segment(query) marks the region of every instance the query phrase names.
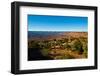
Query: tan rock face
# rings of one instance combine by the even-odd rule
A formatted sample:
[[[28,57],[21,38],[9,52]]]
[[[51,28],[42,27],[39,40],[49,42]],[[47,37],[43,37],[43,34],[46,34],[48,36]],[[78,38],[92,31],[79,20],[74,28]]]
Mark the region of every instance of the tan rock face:
[[[82,37],[87,38],[88,37],[88,33],[86,32],[61,32],[63,33],[59,33],[55,35],[50,36],[52,35],[48,36],[50,35],[43,37],[45,36],[41,37],[43,36],[39,37],[35,37],[35,36],[32,38],[28,40],[39,40],[37,41],[46,40],[53,40],[54,39],[59,40],[63,38],[68,38],[69,39]]]

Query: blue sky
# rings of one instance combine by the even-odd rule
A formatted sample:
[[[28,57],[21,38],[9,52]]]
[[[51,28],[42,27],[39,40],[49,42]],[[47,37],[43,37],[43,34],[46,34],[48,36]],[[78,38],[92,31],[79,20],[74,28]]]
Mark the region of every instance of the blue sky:
[[[58,16],[44,15],[28,15],[28,31],[72,31],[83,32],[87,32],[88,30],[88,17],[84,17],[72,16]]]

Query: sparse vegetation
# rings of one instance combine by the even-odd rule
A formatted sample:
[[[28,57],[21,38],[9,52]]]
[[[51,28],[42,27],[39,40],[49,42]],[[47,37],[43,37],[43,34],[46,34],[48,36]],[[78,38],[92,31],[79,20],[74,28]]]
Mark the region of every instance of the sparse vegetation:
[[[77,37],[79,38],[71,37],[66,37],[68,38],[56,39],[55,38],[51,40],[43,40],[37,41],[39,40],[35,41],[37,40],[32,40],[28,41],[28,48],[39,48],[42,50],[40,51],[43,56],[48,57],[52,59],[68,59],[83,58],[87,58],[88,56],[88,47],[87,43],[88,45],[87,37]]]

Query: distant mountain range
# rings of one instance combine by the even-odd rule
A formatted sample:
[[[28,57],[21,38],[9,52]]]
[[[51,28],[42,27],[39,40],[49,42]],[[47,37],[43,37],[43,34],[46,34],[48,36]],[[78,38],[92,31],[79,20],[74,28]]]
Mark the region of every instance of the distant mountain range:
[[[28,40],[41,40],[39,41],[44,40],[46,40],[59,39],[71,37],[77,38],[82,37],[87,37],[88,36],[88,32],[67,32],[63,31],[65,32],[59,31],[28,31]]]

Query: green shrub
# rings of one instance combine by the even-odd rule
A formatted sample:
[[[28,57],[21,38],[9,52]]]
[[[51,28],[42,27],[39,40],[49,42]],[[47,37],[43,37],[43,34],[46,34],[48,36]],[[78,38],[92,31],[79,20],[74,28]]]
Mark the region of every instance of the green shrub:
[[[42,48],[41,52],[43,56],[48,56],[48,55],[50,51],[50,49],[45,49],[47,48],[43,49]]]
[[[88,48],[87,43],[84,43],[83,47],[84,51],[83,53],[86,58],[88,55]]]
[[[82,47],[82,43],[77,39],[73,40],[71,44],[71,49],[74,51],[78,51],[79,53],[82,49],[83,51]]]

